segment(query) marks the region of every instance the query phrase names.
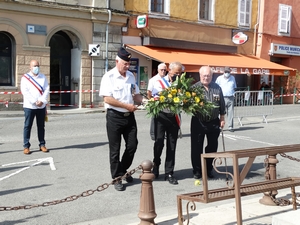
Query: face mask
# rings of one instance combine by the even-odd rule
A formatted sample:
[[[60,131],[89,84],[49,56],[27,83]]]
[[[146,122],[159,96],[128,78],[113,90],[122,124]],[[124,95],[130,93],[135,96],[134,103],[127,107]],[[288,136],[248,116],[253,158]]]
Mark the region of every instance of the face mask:
[[[32,73],[36,74],[36,76],[39,72],[39,67],[33,67],[32,69]]]
[[[175,75],[171,78],[172,82],[176,81],[177,75]]]
[[[224,73],[224,75],[227,79],[230,75],[230,73],[226,72],[228,73]]]

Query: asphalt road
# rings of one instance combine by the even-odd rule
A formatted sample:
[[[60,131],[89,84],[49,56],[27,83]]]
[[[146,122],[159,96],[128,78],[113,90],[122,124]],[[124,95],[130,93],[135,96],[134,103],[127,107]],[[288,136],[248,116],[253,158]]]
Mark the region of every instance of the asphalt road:
[[[28,225],[40,224],[47,225],[60,225],[71,224],[88,221],[105,219],[113,224],[126,224],[140,221],[137,215],[139,210],[141,184],[139,177],[141,171],[137,171],[133,176],[134,180],[133,184],[127,185],[125,192],[117,192],[112,185],[102,192],[96,192],[87,197],[80,197],[75,200],[54,205],[46,206],[55,200],[63,200],[71,196],[78,195],[88,190],[96,190],[100,185],[111,182],[109,170],[108,145],[105,124],[105,113],[96,112],[79,114],[65,113],[50,115],[49,121],[46,125],[46,140],[49,153],[39,152],[35,125],[33,128],[31,140],[33,154],[29,155],[23,155],[22,139],[23,117],[0,117],[0,225],[7,225],[17,224]],[[262,117],[253,117],[243,118],[243,127],[239,127],[235,120],[236,131],[232,134],[224,129],[225,141],[225,150],[233,150],[299,143],[300,105],[283,105],[274,107],[273,114],[267,117],[268,123],[262,123]],[[182,114],[182,128],[183,138],[178,140],[176,157],[175,176],[179,179],[179,184],[174,186],[163,180],[163,176],[153,182],[156,212],[158,216],[172,214],[176,214],[176,195],[201,190],[201,186],[195,186],[190,163],[190,116]],[[145,160],[152,160],[152,153],[153,143],[149,134],[150,120],[146,115],[145,111],[139,111],[135,113],[138,125],[138,132],[139,146],[131,169],[135,168]],[[294,176],[299,176],[300,163],[278,156],[277,177]],[[263,157],[258,157],[244,182],[252,182],[264,179],[264,171]],[[225,175],[216,175],[216,178],[209,182],[210,188],[217,188],[225,185]],[[26,209],[3,211],[4,207],[30,206],[37,205],[47,205]],[[51,170],[49,162],[52,158],[56,170]],[[218,151],[223,151],[222,142],[220,137]],[[115,218],[119,218],[122,216],[128,220],[116,222]],[[300,158],[300,152],[289,155]],[[165,151],[163,151],[162,163],[164,161]],[[163,174],[163,164],[159,173]],[[42,162],[37,160],[49,158]]]

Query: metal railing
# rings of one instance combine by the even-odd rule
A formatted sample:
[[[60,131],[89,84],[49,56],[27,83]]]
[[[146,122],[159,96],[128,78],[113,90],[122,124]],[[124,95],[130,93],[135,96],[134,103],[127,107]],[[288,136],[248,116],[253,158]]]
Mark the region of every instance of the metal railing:
[[[266,118],[268,115],[272,115],[273,111],[273,103],[274,95],[272,91],[270,90],[263,90],[259,91],[237,91],[235,92],[234,109],[234,117],[238,119],[239,123],[241,126],[243,125],[241,121],[243,117],[249,117],[262,116],[265,123],[267,123],[267,119]]]

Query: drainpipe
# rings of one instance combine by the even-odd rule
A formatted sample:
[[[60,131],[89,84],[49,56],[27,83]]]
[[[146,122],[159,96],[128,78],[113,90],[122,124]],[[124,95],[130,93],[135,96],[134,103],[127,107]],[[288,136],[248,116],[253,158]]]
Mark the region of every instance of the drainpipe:
[[[111,10],[109,9],[110,7],[110,0],[107,0],[107,8],[108,14],[109,16],[108,21],[106,25],[106,52],[105,59],[106,57],[105,66],[105,74],[108,70],[108,32],[109,24],[111,20]]]
[[[257,29],[259,28],[257,28],[259,24],[260,14],[260,7],[261,1],[259,0],[258,3],[257,19],[257,22],[254,27],[254,34],[253,49],[253,55],[256,56],[257,42]]]
[[[94,91],[94,81],[93,77],[94,63],[93,57],[91,55],[91,69],[90,84],[90,91],[91,89],[90,96],[90,108],[93,108],[93,101],[94,95],[93,97]],[[92,2],[92,9],[90,10],[92,23],[93,27],[93,33],[94,31],[94,24],[93,19],[94,3],[95,3],[94,0]]]

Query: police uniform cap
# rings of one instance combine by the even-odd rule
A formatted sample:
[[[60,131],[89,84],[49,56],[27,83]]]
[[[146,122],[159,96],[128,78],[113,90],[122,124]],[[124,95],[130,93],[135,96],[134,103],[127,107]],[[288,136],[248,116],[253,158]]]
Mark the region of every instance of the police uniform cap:
[[[122,46],[118,51],[118,57],[127,62],[129,62],[131,58],[131,53],[127,52]]]

